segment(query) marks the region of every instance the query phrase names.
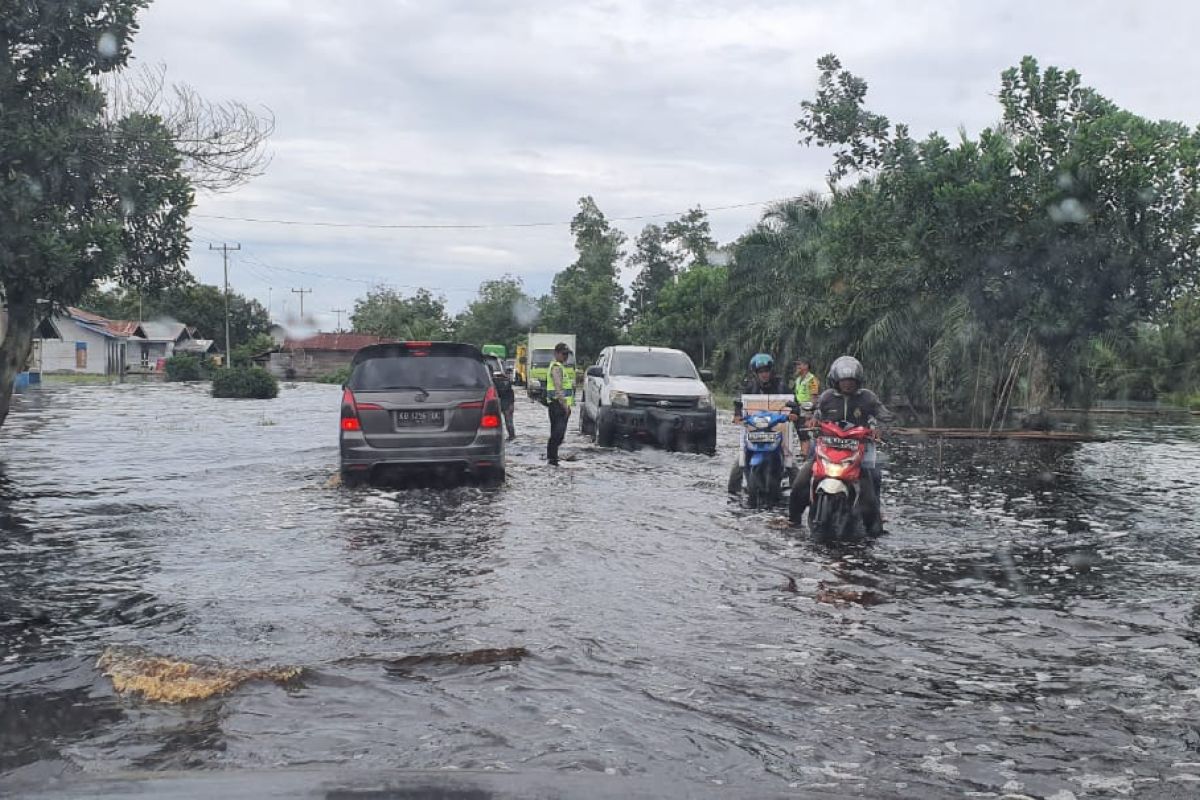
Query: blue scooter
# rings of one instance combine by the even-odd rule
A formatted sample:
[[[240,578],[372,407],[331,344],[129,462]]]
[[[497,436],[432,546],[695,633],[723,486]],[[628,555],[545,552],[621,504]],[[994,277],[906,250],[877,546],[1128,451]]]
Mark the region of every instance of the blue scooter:
[[[784,461],[783,438],[787,433],[787,428],[776,429],[790,420],[789,412],[763,411],[746,412],[743,417],[744,429],[742,439],[744,461],[743,476],[749,506],[753,508],[772,507],[780,501],[782,493],[782,483],[786,475]]]

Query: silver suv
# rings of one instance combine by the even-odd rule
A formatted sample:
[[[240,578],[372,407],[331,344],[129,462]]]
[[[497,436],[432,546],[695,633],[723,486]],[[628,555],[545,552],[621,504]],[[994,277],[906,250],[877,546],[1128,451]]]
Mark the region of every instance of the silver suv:
[[[465,473],[492,485],[504,482],[505,458],[502,415],[496,390],[481,351],[472,345],[438,342],[406,342],[371,345],[360,349],[353,358],[351,375],[343,390],[340,426],[340,469],[344,486],[408,477],[452,478]]]

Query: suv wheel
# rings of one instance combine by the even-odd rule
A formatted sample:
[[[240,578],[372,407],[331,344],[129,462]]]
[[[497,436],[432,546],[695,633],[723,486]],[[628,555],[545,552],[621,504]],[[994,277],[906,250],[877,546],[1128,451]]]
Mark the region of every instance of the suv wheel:
[[[341,485],[345,488],[351,489],[363,486],[366,482],[366,473],[359,471],[340,470],[340,475]]]
[[[614,446],[616,437],[616,423],[609,408],[601,407],[598,411],[598,416],[595,422],[596,442],[598,446],[607,448]]]
[[[478,479],[481,485],[488,488],[496,488],[501,486],[505,483],[506,477],[506,472],[504,467],[494,467],[490,468],[481,469],[478,474]]]
[[[582,435],[594,438],[596,425],[594,421],[589,418],[586,406],[581,406],[579,413],[579,431]]]

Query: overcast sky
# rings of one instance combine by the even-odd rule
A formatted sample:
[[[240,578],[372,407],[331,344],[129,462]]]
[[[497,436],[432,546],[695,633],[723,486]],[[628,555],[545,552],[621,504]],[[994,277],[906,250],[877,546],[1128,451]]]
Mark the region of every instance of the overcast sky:
[[[579,197],[590,193],[611,218],[760,202],[823,188],[829,153],[797,145],[793,122],[815,86],[817,57],[831,51],[869,83],[868,107],[912,126],[914,133],[977,131],[998,119],[998,74],[1025,55],[1082,72],[1084,82],[1135,113],[1196,123],[1200,117],[1200,9],[1186,2],[943,2],[757,1],[365,0],[158,0],[144,13],[133,51],[137,62],[166,65],[169,79],[190,84],[210,100],[235,99],[271,108],[277,122],[268,174],[231,193],[198,196],[190,270],[206,283],[221,283],[221,258],[208,244],[239,241],[244,249],[230,260],[233,288],[268,303],[277,319],[296,316],[299,288],[310,289],[304,307],[325,330],[373,284],[432,288],[460,311],[484,279],[512,272],[536,295],[547,291],[553,274],[574,258],[568,225],[478,230],[379,230],[271,225],[216,219],[212,216],[378,224],[487,224],[570,221]],[[714,233],[724,242],[753,225],[761,207],[712,210]],[[632,239],[646,220],[617,223]]]

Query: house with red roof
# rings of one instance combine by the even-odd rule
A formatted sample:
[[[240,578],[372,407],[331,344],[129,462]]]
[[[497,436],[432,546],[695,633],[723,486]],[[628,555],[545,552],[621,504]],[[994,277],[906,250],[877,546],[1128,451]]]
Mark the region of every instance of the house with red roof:
[[[318,333],[314,335],[299,337],[285,336],[276,349],[255,358],[257,362],[277,377],[289,380],[314,380],[334,373],[350,364],[356,352],[363,347],[374,344],[397,341],[393,339],[366,334],[348,333]]]

